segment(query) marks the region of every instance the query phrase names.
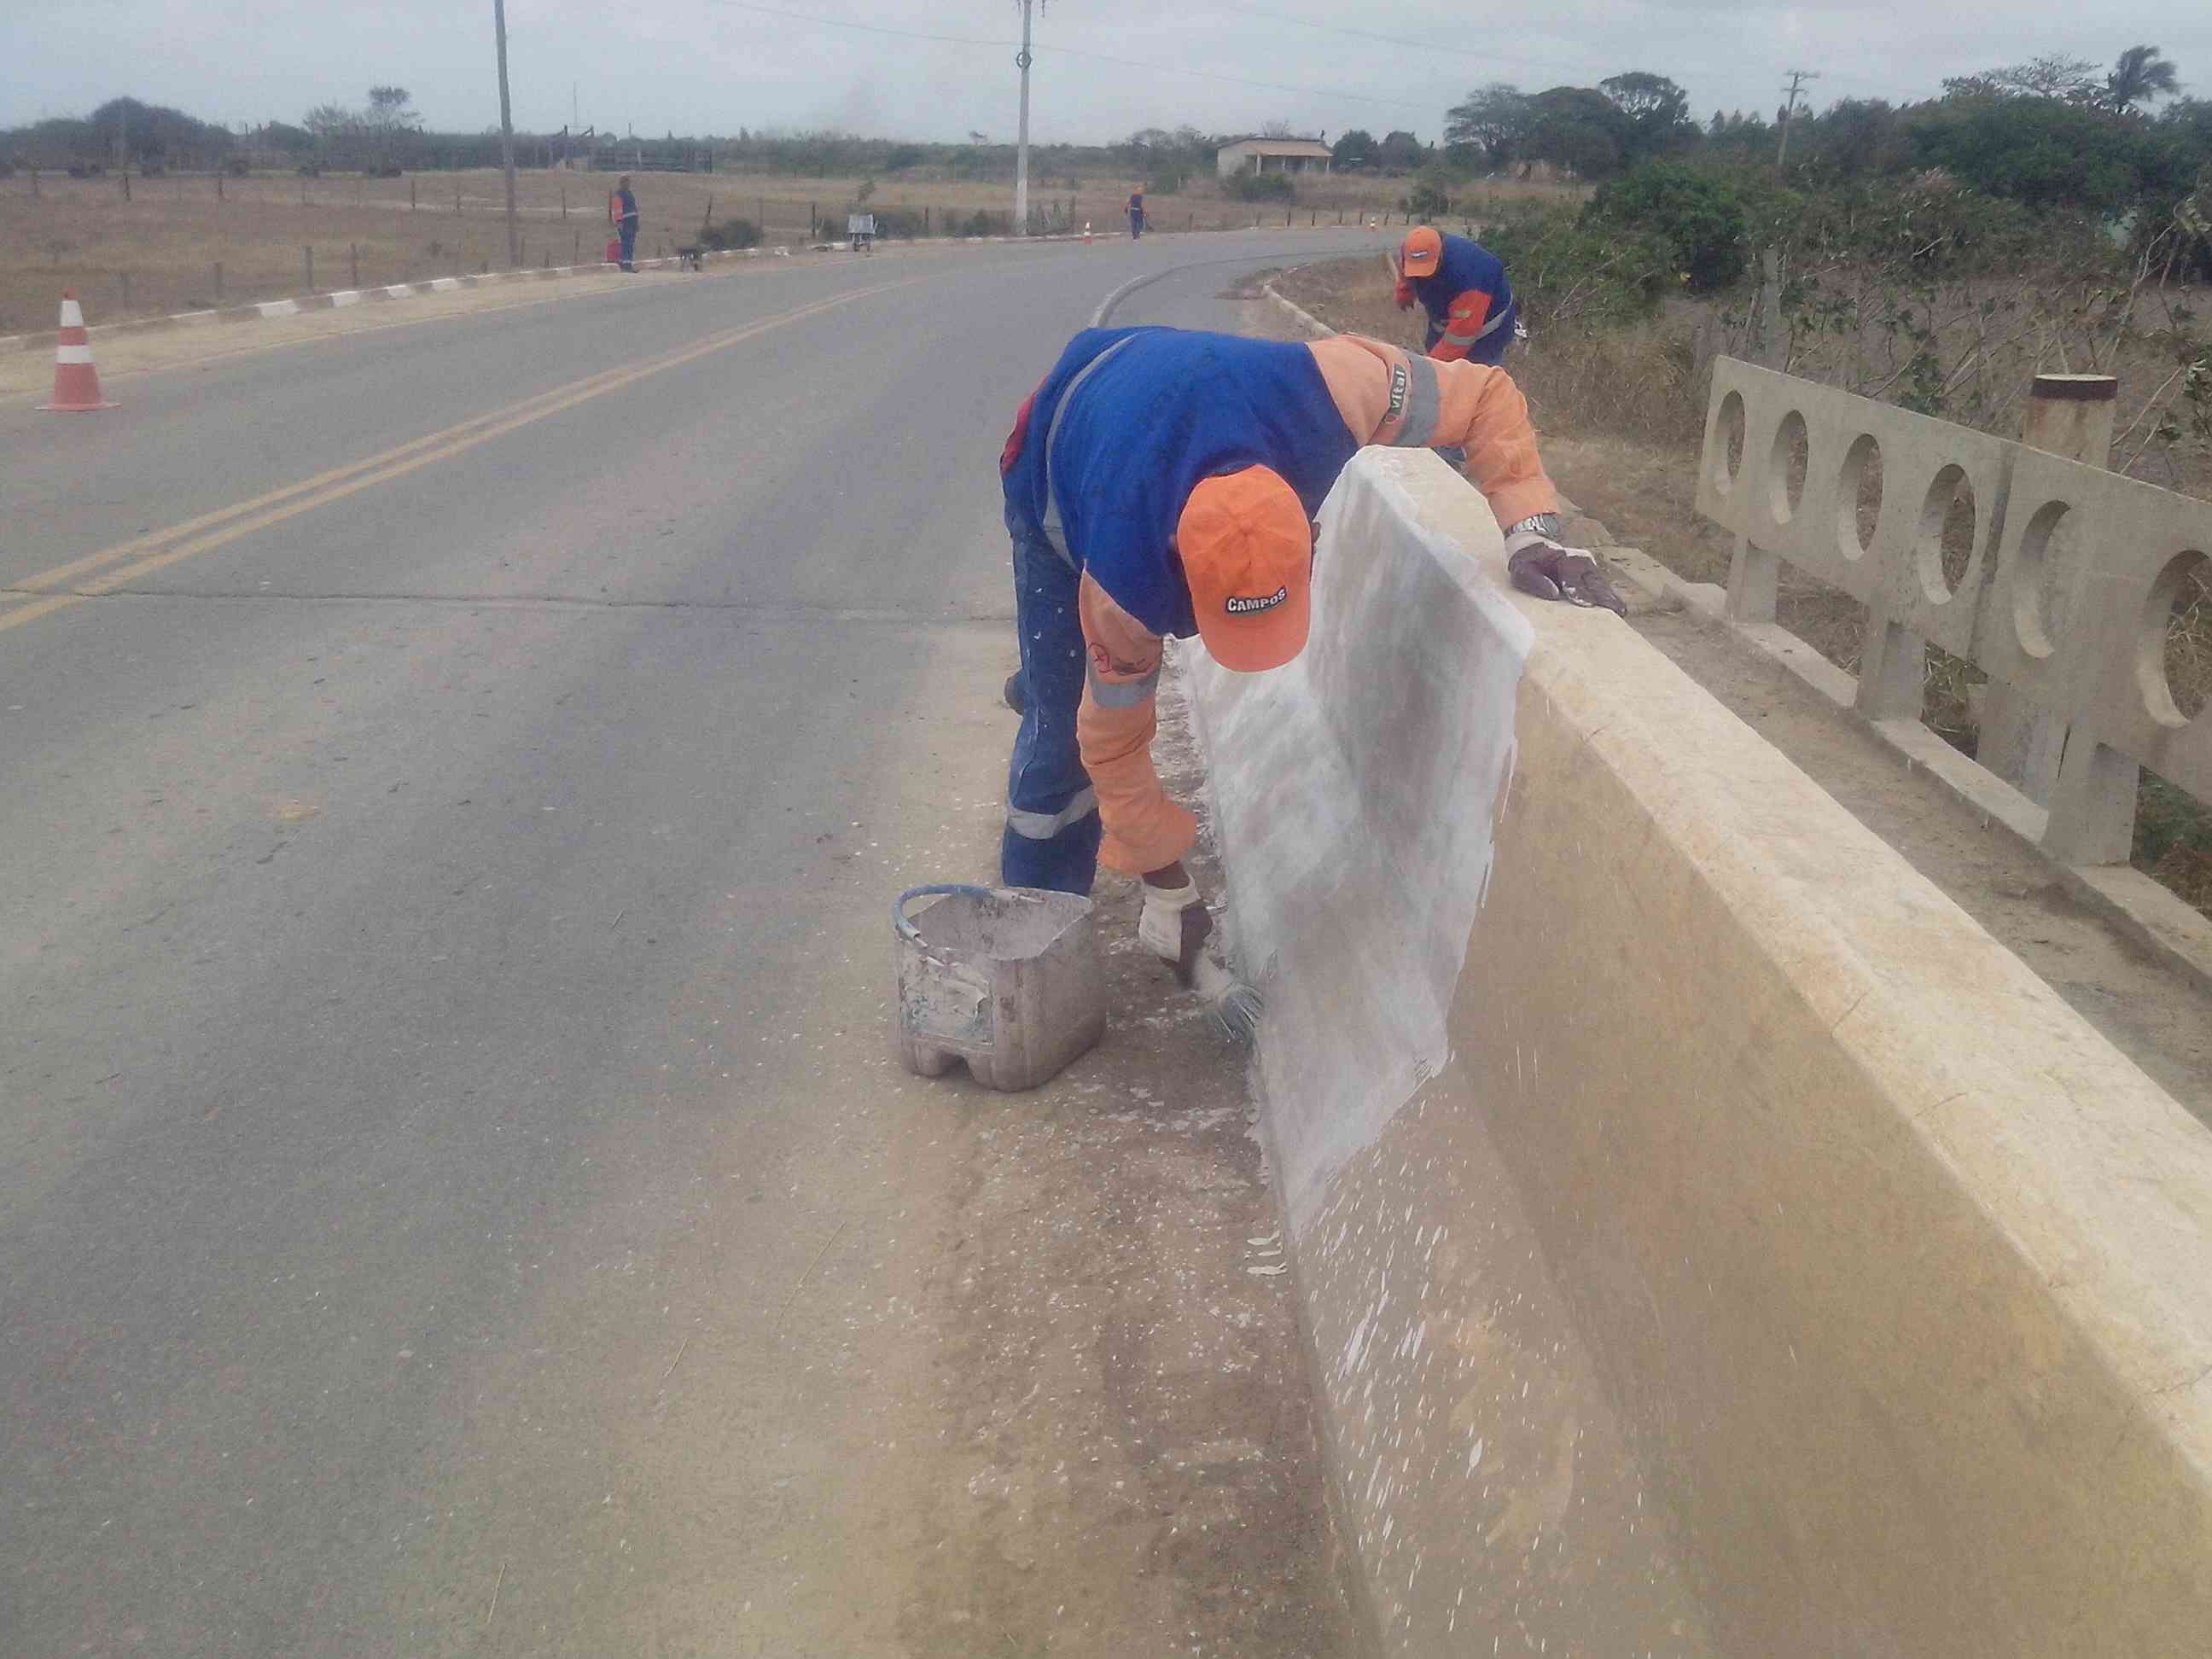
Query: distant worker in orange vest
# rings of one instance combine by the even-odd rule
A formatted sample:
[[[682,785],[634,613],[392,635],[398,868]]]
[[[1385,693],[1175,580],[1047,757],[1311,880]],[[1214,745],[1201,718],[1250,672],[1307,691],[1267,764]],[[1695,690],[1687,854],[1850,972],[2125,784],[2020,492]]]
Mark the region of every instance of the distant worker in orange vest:
[[[640,219],[638,206],[631,187],[630,175],[623,175],[618,179],[617,190],[610,195],[608,210],[610,221],[614,226],[619,239],[620,268],[625,271],[635,271],[635,246]]]
[[[1501,259],[1470,239],[1443,234],[1426,225],[1414,228],[1404,240],[1397,262],[1396,304],[1404,311],[1419,302],[1428,314],[1425,355],[1440,362],[1468,360],[1498,367],[1517,334],[1517,306]]]

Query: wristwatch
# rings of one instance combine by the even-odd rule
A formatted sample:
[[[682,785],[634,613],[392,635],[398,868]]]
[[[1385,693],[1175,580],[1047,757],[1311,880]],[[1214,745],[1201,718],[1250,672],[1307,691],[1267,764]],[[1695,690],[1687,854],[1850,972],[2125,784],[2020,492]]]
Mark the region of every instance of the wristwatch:
[[[1523,533],[1534,533],[1563,544],[1565,534],[1563,524],[1558,514],[1547,512],[1530,515],[1513,524],[1506,532],[1509,537]]]

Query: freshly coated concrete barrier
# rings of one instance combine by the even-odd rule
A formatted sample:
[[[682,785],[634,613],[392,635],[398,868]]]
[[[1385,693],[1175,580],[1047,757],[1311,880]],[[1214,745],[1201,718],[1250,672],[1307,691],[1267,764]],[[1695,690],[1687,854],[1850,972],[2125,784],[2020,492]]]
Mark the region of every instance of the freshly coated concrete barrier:
[[[1271,1000],[1259,1066],[1344,1522],[1385,1650],[1405,1654],[2199,1655],[2212,1637],[2212,1138],[2005,950],[1772,749],[1607,613],[1532,603],[1504,589],[1499,539],[1480,499],[1425,453],[1368,450],[1350,466],[1324,514],[1311,645],[1291,669],[1250,678],[1189,662],[1242,951]]]

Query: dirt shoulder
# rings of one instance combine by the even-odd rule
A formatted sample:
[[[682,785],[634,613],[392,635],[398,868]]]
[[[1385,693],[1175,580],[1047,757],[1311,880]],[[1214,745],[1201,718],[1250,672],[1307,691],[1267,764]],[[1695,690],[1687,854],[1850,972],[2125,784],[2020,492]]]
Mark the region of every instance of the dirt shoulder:
[[[897,1087],[939,1146],[948,1179],[921,1316],[932,1334],[926,1395],[938,1443],[912,1448],[929,1468],[922,1510],[901,1528],[910,1583],[898,1622],[899,1650],[925,1659],[1179,1653],[1264,1659],[1332,1659],[1360,1652],[1344,1585],[1295,1294],[1245,1079],[1245,1051],[1220,1039],[1198,1006],[1136,943],[1137,884],[1103,874],[1096,897],[1108,969],[1109,1025],[1100,1045],[1041,1090],[1008,1096],[977,1087],[960,1071]],[[1170,789],[1198,799],[1200,763],[1178,696],[1164,687],[1156,759]],[[980,694],[959,721],[964,740],[997,750],[1014,736],[1015,717]],[[959,836],[963,858],[996,854],[995,800]],[[1205,890],[1224,891],[1210,836],[1192,860]],[[972,664],[962,680],[995,693],[1013,644],[1006,664]]]
[[[2067,894],[2053,866],[1881,741],[1872,731],[1753,645],[1671,603],[1632,602],[1631,625],[1784,754],[2043,978],[2097,1029],[2203,1121],[2212,1123],[2212,994],[2132,943]],[[1614,544],[1636,546],[1692,580],[1725,582],[1729,547],[1691,507],[1692,471],[1666,451],[1607,438],[1577,439],[1550,429],[1541,434],[1546,466],[1582,513],[1602,522]],[[1341,262],[1331,282],[1296,286],[1297,302],[1328,322],[1380,333],[1395,320],[1386,290],[1331,316],[1330,288],[1350,278],[1349,262]],[[1784,588],[1782,625],[1819,630],[1820,595]],[[1247,308],[1251,329],[1278,337],[1303,337],[1279,307],[1261,301]]]

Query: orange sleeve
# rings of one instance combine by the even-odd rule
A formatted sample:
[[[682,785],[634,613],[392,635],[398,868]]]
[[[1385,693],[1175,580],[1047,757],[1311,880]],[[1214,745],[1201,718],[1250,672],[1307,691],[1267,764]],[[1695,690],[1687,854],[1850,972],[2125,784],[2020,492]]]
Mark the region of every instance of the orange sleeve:
[[[1097,794],[1103,829],[1100,862],[1123,874],[1141,875],[1174,864],[1196,842],[1196,817],[1168,795],[1152,765],[1149,747],[1157,729],[1156,693],[1162,660],[1162,641],[1120,607],[1086,572],[1079,586],[1079,613],[1086,645],[1086,681],[1076,721],[1079,753]]]
[[[1396,447],[1458,447],[1467,450],[1466,473],[1486,498],[1502,528],[1531,514],[1558,510],[1557,494],[1542,465],[1525,399],[1506,371],[1480,364],[1413,357],[1393,346],[1355,335],[1340,335],[1309,344],[1345,424],[1358,442]]]
[[[1465,362],[1435,362],[1440,393],[1435,442],[1466,450],[1465,473],[1487,500],[1502,529],[1533,514],[1558,511],[1558,495],[1543,466],[1523,394],[1509,374],[1501,368]]]
[[[1434,360],[1441,362],[1463,361],[1479,338],[1491,304],[1491,295],[1479,289],[1471,289],[1460,294],[1450,304],[1443,331],[1429,355]]]

